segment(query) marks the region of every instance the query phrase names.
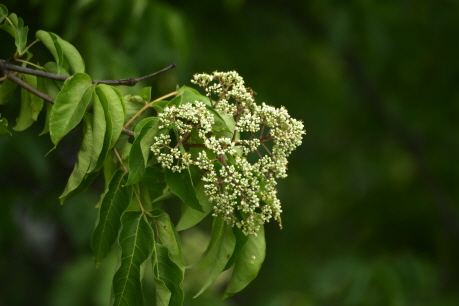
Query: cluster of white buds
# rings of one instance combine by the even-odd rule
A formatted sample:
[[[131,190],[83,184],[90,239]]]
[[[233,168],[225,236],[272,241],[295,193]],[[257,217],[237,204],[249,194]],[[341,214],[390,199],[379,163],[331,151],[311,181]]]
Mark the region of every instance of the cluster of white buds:
[[[187,101],[183,105],[166,107],[160,115],[160,129],[174,129],[177,140],[172,141],[168,133],[157,136],[151,148],[158,161],[162,166],[178,172],[193,164],[203,171],[202,180],[206,182],[205,191],[210,201],[214,203],[214,216],[221,215],[223,219],[232,225],[241,228],[245,234],[256,234],[261,225],[273,218],[280,222],[281,207],[276,188],[276,178],[286,177],[287,157],[295,148],[301,144],[304,131],[302,122],[291,118],[285,108],[275,108],[264,104],[260,106],[255,104],[252,90],[244,86],[244,81],[236,72],[215,72],[211,75],[207,74],[196,74],[192,82],[204,88],[210,101],[210,105],[197,101]],[[227,125],[228,133],[224,135],[213,129],[217,120],[221,120],[223,115],[231,115],[233,119]],[[215,115],[206,108],[210,106],[221,116]],[[198,149],[190,152],[191,147]],[[217,97],[214,101],[212,95]]]

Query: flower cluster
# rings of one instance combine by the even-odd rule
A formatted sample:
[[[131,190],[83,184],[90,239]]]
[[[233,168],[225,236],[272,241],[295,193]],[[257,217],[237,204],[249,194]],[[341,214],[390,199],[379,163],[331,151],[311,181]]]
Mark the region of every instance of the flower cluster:
[[[281,207],[276,188],[276,179],[286,177],[287,157],[295,148],[301,144],[304,131],[302,122],[291,118],[285,108],[275,108],[264,103],[260,106],[255,104],[252,90],[244,86],[244,81],[235,71],[230,72],[215,72],[211,75],[207,74],[197,74],[192,81],[206,90],[210,106],[198,101],[186,101],[187,103],[176,106],[166,107],[160,115],[160,129],[174,129],[176,134],[176,139],[172,140],[170,134],[161,134],[156,137],[151,149],[161,165],[174,171],[180,171],[191,165],[195,165],[203,171],[202,179],[205,183],[205,192],[214,206],[214,216],[221,215],[223,219],[232,225],[241,228],[245,234],[256,234],[262,224],[273,218],[280,222]],[[218,120],[226,126],[223,134],[215,128]],[[214,109],[217,115],[208,110],[209,106]],[[189,148],[196,148],[192,152]],[[213,96],[217,97],[214,101]]]

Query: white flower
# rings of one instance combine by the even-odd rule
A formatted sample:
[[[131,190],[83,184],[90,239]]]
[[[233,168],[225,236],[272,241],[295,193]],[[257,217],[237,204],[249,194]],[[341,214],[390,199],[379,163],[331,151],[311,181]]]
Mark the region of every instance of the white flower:
[[[214,116],[201,101],[192,101],[176,106],[167,107],[160,115],[160,129],[172,129],[176,131],[176,139],[173,144],[169,134],[162,134],[155,137],[151,149],[157,160],[162,166],[179,172],[193,164],[203,171],[202,179],[205,183],[205,193],[214,205],[214,216],[220,215],[227,222],[242,229],[245,234],[256,234],[262,224],[274,218],[280,222],[281,204],[277,197],[276,178],[287,177],[287,157],[302,141],[304,127],[302,122],[292,118],[284,107],[277,108],[264,104],[256,106],[253,96],[253,91],[246,87],[242,78],[234,71],[228,72],[215,72],[211,75],[205,74],[195,74],[192,82],[204,88],[213,108],[222,115],[232,115],[235,122],[234,130],[230,131],[232,137],[221,133],[221,129],[211,130],[215,122]],[[255,161],[249,162],[248,157],[255,157]],[[216,95],[215,100],[211,95]]]

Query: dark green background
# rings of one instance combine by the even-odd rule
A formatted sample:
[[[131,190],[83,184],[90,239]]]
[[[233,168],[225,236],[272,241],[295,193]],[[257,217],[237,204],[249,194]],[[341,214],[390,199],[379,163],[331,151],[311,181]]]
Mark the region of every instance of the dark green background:
[[[306,306],[311,305],[459,305],[459,219],[458,215],[459,151],[458,123],[459,107],[459,2],[450,0],[325,1],[237,0],[169,1],[38,0],[32,1],[3,1],[10,11],[18,14],[30,28],[30,42],[38,29],[55,32],[75,45],[85,57],[88,73],[94,78],[112,79],[142,76],[176,62],[177,68],[143,84],[152,87],[154,97],[173,91],[176,84],[189,86],[192,73],[237,70],[257,93],[257,101],[277,106],[284,105],[295,118],[303,120],[307,131],[303,144],[290,158],[289,177],[279,182],[279,196],[283,205],[283,231],[273,222],[267,226],[267,257],[258,278],[242,292],[227,300],[219,302],[225,280],[198,299],[189,298],[198,290],[199,277],[193,274],[188,275],[186,305]],[[64,138],[57,150],[44,157],[52,147],[49,136],[36,137],[44,125],[41,117],[32,129],[0,138],[0,305],[107,305],[110,288],[110,277],[116,264],[115,251],[97,271],[91,259],[89,241],[96,217],[94,206],[102,188],[101,184],[60,207],[58,198],[71,171],[81,139],[79,130]],[[203,228],[185,233],[183,242],[190,258],[205,246],[207,231]],[[14,40],[4,33],[0,33],[0,58],[6,59],[14,53]],[[0,112],[13,126],[19,110],[17,94]],[[52,58],[41,45],[32,49],[35,60],[43,63]],[[123,88],[124,93],[135,92],[137,88]],[[149,279],[144,290],[149,294]]]

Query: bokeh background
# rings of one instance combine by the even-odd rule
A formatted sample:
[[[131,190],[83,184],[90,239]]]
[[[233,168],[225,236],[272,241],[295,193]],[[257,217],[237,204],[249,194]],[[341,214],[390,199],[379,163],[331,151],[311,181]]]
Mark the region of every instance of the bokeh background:
[[[257,93],[257,101],[279,106],[284,105],[295,118],[303,120],[307,131],[303,144],[290,158],[289,177],[279,182],[279,196],[283,204],[283,231],[273,222],[267,226],[267,257],[257,279],[242,292],[227,300],[220,301],[226,277],[196,300],[190,299],[198,289],[198,276],[187,274],[185,305],[243,306],[376,305],[392,306],[413,305],[459,306],[459,188],[459,131],[457,118],[459,114],[459,2],[450,0],[352,0],[344,1],[322,0],[208,0],[190,1],[23,0],[2,2],[29,25],[30,42],[38,29],[55,32],[75,45],[85,58],[88,73],[96,79],[113,79],[142,76],[176,62],[177,68],[141,85],[153,87],[153,98],[174,91],[176,85],[189,85],[192,73],[237,70]],[[94,207],[102,187],[97,184],[90,190],[60,206],[58,198],[72,169],[81,137],[78,131],[64,138],[59,148],[46,156],[52,146],[48,136],[37,137],[45,119],[41,117],[29,131],[0,136],[0,305],[108,305],[111,279],[118,258],[115,251],[97,271],[91,258],[89,243],[96,216]],[[185,249],[190,257],[204,248],[208,233],[204,228],[183,233]],[[9,58],[14,52],[14,41],[6,33],[0,33],[0,59]],[[18,94],[0,112],[13,126],[18,112]],[[34,59],[43,63],[52,58],[41,45],[33,48]],[[123,88],[125,94],[139,89]],[[149,298],[147,278],[145,289]]]

